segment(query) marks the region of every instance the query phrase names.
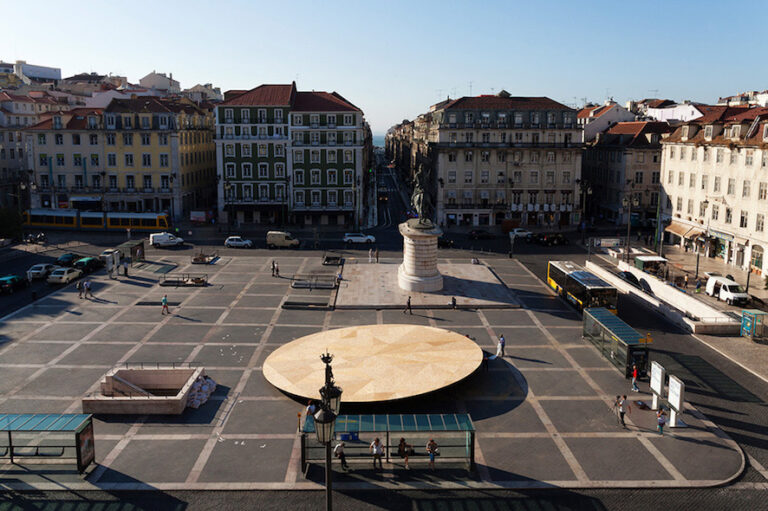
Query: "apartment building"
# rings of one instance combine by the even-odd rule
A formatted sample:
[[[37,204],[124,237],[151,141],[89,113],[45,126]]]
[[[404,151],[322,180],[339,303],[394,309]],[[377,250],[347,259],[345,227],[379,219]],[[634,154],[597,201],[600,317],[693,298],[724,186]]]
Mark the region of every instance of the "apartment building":
[[[590,105],[586,106],[577,112],[577,122],[583,129],[583,138],[584,142],[591,142],[596,136],[618,122],[623,122],[634,121],[636,118],[635,114],[613,101],[610,100],[601,105]]]
[[[634,121],[632,122],[621,122],[598,134],[594,140],[586,144],[583,160],[583,185],[593,193],[587,195],[586,211],[588,217],[597,217],[623,224],[627,222],[629,206],[624,199],[631,200],[632,225],[654,225],[658,213],[662,151],[661,139],[672,130],[667,123],[658,122]]]
[[[724,262],[760,273],[766,271],[764,251],[768,244],[765,226],[768,200],[768,108],[760,107],[699,106],[703,116],[678,126],[663,142],[662,176],[664,216],[670,221],[666,231],[669,241],[701,251],[710,257],[721,258]]]
[[[225,101],[216,106],[216,137],[220,219],[235,224],[256,224],[294,223],[312,225],[359,225],[364,211],[362,177],[371,157],[370,133],[361,110],[337,93],[297,91],[296,84],[286,85],[261,85],[251,90],[237,93],[227,92]]]
[[[26,130],[29,168],[34,170],[35,192],[32,196],[32,207],[117,211],[154,212],[168,211],[175,220],[193,209],[203,209],[215,205],[215,155],[213,141],[213,117],[211,112],[200,109],[189,102],[144,97],[114,100],[104,109],[82,108],[55,114]]]
[[[29,195],[29,177],[27,170],[23,129],[38,123],[42,116],[50,112],[68,109],[68,105],[57,100],[45,92],[35,92],[28,94],[19,94],[12,90],[0,91],[0,207],[11,207],[15,209],[28,207]]]
[[[580,204],[577,191],[581,170],[582,130],[576,121],[576,111],[549,98],[543,97],[514,97],[502,90],[499,94],[460,98],[439,103],[410,123],[404,123],[391,130],[387,137],[388,155],[400,158],[399,164],[409,164],[411,173],[421,162],[432,166],[432,191],[436,206],[436,220],[441,225],[497,225],[507,219],[514,225],[550,227],[577,224],[580,220]]]

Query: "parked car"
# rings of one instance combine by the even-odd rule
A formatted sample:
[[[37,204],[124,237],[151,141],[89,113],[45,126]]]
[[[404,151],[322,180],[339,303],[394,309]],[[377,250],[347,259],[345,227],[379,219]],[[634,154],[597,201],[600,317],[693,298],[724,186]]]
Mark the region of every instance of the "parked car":
[[[522,238],[527,238],[531,236],[532,232],[522,228],[514,228],[509,232],[509,236],[511,237]]]
[[[569,244],[569,240],[563,234],[559,233],[549,234],[547,236],[550,246],[555,245],[561,246]]]
[[[29,281],[17,275],[7,275],[0,278],[0,291],[3,293],[13,294],[17,290],[25,288],[29,285]]]
[[[618,275],[621,279],[625,281],[631,285],[639,289],[643,289],[642,288],[636,276],[630,272],[626,271],[621,271]]]
[[[73,263],[81,257],[72,253],[66,253],[57,258],[56,263],[57,266],[66,267],[72,266]]]
[[[224,245],[229,248],[252,248],[253,244],[251,240],[245,239],[240,236],[230,236],[225,240]]]
[[[80,259],[79,259],[73,264],[73,268],[80,270],[83,274],[87,274],[97,270],[103,267],[105,265],[101,259],[94,257],[85,257]]]
[[[82,276],[82,272],[78,269],[72,268],[55,268],[47,278],[47,284],[66,284]]]
[[[363,233],[345,233],[343,239],[344,242],[349,244],[354,243],[356,244],[361,243],[374,243],[377,241],[373,235],[367,235]]]
[[[150,246],[161,247],[180,246],[184,244],[184,240],[181,238],[167,232],[160,233],[156,233],[150,234],[149,239]]]
[[[452,248],[454,245],[454,241],[444,237],[442,236],[438,238],[437,243],[438,247],[445,248]]]
[[[709,296],[713,296],[719,300],[723,300],[730,305],[747,305],[750,301],[750,297],[738,283],[726,277],[717,276],[709,278],[706,285],[706,292]]]
[[[50,273],[56,266],[52,264],[46,263],[42,263],[31,266],[27,272],[27,277],[29,281],[46,278]]]
[[[266,237],[266,243],[268,248],[272,249],[280,247],[289,247],[298,248],[301,242],[289,232],[279,231],[268,231]]]
[[[472,240],[484,240],[495,239],[495,236],[487,231],[483,230],[473,230],[468,233],[468,237]]]

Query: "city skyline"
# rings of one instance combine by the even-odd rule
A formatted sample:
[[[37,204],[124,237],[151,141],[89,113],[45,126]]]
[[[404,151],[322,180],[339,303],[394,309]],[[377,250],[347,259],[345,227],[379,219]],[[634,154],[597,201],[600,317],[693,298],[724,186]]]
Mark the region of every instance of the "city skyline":
[[[293,3],[291,12],[271,3],[228,2],[217,4],[217,14],[203,13],[201,2],[154,5],[140,2],[130,12],[110,5],[78,12],[78,23],[88,30],[59,30],[62,20],[53,3],[44,2],[32,17],[22,5],[5,5],[8,18],[26,22],[8,24],[0,34],[0,59],[7,61],[24,60],[33,64],[60,67],[64,76],[93,71],[127,76],[134,83],[153,70],[172,74],[186,88],[199,83],[212,83],[222,89],[249,89],[264,83],[296,83],[304,90],[336,90],[364,111],[375,135],[380,135],[405,118],[411,119],[441,99],[509,91],[512,95],[545,96],[575,107],[586,101],[601,102],[610,97],[617,101],[655,97],[714,103],[719,96],[768,88],[768,72],[760,66],[749,66],[746,54],[732,51],[733,46],[748,47],[757,42],[767,5],[752,1],[737,12],[719,9],[715,2],[650,3],[644,15],[627,6],[599,2],[586,9],[563,2],[551,2],[548,8],[523,4],[511,6],[497,1],[467,10],[460,4],[391,2],[385,5],[333,4],[334,9],[318,9],[306,2]],[[124,27],[135,27],[138,33],[115,37],[116,19]],[[27,37],[30,22],[36,27],[34,38]],[[239,13],[231,20],[226,12]]]

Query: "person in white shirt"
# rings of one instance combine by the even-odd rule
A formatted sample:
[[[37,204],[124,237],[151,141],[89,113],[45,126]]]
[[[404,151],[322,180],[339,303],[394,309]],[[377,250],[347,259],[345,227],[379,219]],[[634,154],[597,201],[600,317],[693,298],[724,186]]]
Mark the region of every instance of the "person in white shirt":
[[[334,454],[338,459],[339,457],[342,469],[347,470],[349,468],[347,464],[345,455],[344,450],[345,443],[342,441],[335,446],[334,450]]]
[[[383,446],[378,437],[370,444],[369,450],[373,453],[373,461],[374,471],[376,468],[376,462],[378,459],[379,467],[382,471],[383,469],[382,463],[381,459],[383,454]]]

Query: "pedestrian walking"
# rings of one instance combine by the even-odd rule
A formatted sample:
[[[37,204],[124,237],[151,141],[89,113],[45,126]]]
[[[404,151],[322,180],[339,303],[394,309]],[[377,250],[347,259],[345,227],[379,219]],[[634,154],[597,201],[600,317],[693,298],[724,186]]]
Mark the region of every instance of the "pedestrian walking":
[[[90,282],[91,281],[85,280],[82,285],[83,289],[83,297],[87,299],[90,292],[91,296],[93,295],[90,291],[90,286],[91,286]]]
[[[127,259],[123,261],[124,274],[127,278],[128,274],[128,263]]]
[[[76,289],[78,290],[78,297],[82,300],[84,287],[82,281],[78,281],[76,285]]]
[[[657,413],[657,429],[660,435],[663,435],[663,429],[666,422],[665,413],[663,409],[659,409]]]
[[[374,252],[375,257],[375,261],[378,265],[379,261],[379,250],[377,247]]]
[[[374,258],[373,249],[371,248],[369,248],[368,255],[368,262],[369,264],[373,263],[373,256]]]
[[[317,411],[317,407],[314,401],[310,400],[306,409],[306,412],[307,416],[314,416],[314,415]]]
[[[275,266],[274,270],[275,274],[273,275],[277,278],[280,278],[279,266],[277,262],[275,262]]]
[[[348,470],[349,468],[347,464],[345,455],[344,450],[345,443],[342,441],[335,446],[334,451],[334,455],[340,460],[341,466],[343,470]]]
[[[383,470],[382,461],[381,461],[383,453],[383,446],[380,441],[380,440],[377,436],[374,441],[370,444],[369,451],[372,452],[373,458],[373,465],[374,471],[376,468],[376,462],[378,461],[380,470]]]
[[[161,300],[162,309],[161,307],[161,315],[168,314],[170,314],[168,303],[167,294],[164,294]]]
[[[451,298],[451,306],[453,310],[456,310],[457,306],[457,301],[455,297],[455,296]]]
[[[626,428],[625,420],[624,418],[626,413],[629,413],[631,416],[631,407],[627,398],[624,394],[619,401],[619,414],[622,427]]]
[[[617,395],[614,400],[612,407],[612,411],[616,418],[617,422],[617,424],[620,424],[619,413],[619,403],[621,399],[622,398],[618,395]]]
[[[409,470],[409,457],[413,452],[413,448],[411,444],[406,443],[405,438],[400,438],[398,446],[398,455],[404,459],[404,463],[405,469]]]
[[[636,364],[633,364],[632,369],[632,391],[635,392],[639,392],[639,387],[638,389],[637,382],[638,372]]]
[[[411,300],[411,296],[408,296],[405,309],[403,310],[403,314],[405,314],[407,312],[412,315]]]
[[[276,263],[273,259],[271,262],[271,271],[272,277],[275,277],[277,275],[275,274],[276,268]]]
[[[695,289],[695,293],[698,294],[701,292],[702,283],[700,278],[696,280]]]
[[[429,466],[431,470],[435,471],[435,456],[439,453],[438,444],[431,437],[426,445],[426,450],[429,456]]]
[[[688,274],[685,274],[684,277],[684,288],[686,289],[688,288],[689,280]]]
[[[499,342],[501,354],[502,357],[505,356],[505,338],[503,334],[501,334],[499,338]]]

